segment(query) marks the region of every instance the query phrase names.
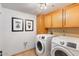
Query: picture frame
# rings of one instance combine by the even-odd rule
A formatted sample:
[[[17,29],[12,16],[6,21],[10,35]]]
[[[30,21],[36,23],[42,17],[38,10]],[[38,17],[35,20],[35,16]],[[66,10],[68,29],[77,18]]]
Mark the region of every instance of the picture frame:
[[[34,21],[32,20],[25,20],[25,31],[33,31],[34,29],[33,30],[34,25]]]
[[[16,32],[23,31],[23,19],[15,17],[12,17],[12,32]]]

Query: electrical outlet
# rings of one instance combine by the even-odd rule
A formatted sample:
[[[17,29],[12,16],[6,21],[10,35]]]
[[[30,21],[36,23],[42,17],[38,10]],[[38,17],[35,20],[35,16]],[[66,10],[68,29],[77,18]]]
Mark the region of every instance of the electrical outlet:
[[[2,56],[2,51],[0,51],[0,56]]]
[[[24,48],[26,48],[27,44],[27,42],[24,42]]]

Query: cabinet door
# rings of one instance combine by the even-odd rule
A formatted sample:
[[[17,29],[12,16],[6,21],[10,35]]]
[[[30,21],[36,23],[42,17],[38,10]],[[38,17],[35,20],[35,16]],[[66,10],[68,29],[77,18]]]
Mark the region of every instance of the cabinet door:
[[[61,28],[62,26],[62,9],[61,9],[54,11],[52,14],[52,28]]]
[[[75,5],[73,5],[67,8],[66,9],[66,23],[65,27],[79,27],[79,4]]]
[[[38,16],[37,17],[37,34],[42,34],[46,33],[46,30],[44,24],[44,16],[42,15]]]
[[[52,23],[51,18],[52,15],[51,14],[47,14],[46,16],[45,14],[45,28],[51,28],[51,21]]]

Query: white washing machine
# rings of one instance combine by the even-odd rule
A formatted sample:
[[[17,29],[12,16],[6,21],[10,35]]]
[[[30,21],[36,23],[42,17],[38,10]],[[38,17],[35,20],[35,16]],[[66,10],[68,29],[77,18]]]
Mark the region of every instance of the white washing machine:
[[[50,55],[51,47],[51,41],[53,36],[54,38],[54,35],[48,34],[40,34],[38,35],[37,36],[37,40],[35,46],[36,44],[36,54],[39,56],[49,56]]]
[[[57,36],[59,37],[54,37],[51,42],[52,46],[51,44],[51,55],[54,56],[79,56],[79,38],[72,37],[64,36]]]

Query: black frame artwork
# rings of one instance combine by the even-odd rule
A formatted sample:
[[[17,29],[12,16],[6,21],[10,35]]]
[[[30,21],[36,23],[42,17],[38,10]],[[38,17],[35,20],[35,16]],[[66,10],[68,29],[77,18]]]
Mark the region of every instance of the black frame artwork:
[[[23,31],[23,19],[15,17],[12,17],[12,32],[16,32]]]
[[[34,26],[34,21],[32,20],[25,20],[25,31],[33,31],[34,29],[33,30]]]

